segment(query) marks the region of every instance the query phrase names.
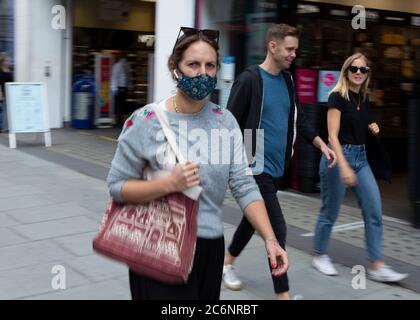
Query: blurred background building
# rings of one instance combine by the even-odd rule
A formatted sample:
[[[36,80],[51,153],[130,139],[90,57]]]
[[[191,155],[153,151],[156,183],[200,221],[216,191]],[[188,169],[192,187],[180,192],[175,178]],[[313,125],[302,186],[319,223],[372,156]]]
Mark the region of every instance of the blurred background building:
[[[47,86],[50,111],[50,124],[52,128],[59,128],[71,122],[73,116],[89,116],[92,127],[102,117],[113,118],[112,99],[110,87],[110,71],[116,57],[123,51],[127,54],[130,68],[133,77],[134,87],[128,93],[125,113],[129,114],[139,106],[147,103],[149,94],[149,61],[153,65],[155,21],[155,2],[131,0],[124,1],[104,0],[85,1],[81,0],[43,0],[39,1],[17,0],[0,0],[0,51],[7,51],[12,58],[16,81],[46,82]],[[93,93],[93,99],[81,99],[73,94],[79,90]],[[82,78],[86,86],[81,86],[76,83]],[[93,108],[97,109],[94,113],[82,111]],[[90,82],[95,89],[87,88]],[[82,104],[82,106],[75,105],[74,100]]]

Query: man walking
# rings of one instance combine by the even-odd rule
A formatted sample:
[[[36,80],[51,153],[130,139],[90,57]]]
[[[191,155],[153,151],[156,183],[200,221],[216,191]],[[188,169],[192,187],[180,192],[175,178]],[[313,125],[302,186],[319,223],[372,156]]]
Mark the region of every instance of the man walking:
[[[124,113],[129,112],[126,109],[126,96],[127,90],[131,89],[132,86],[131,81],[131,76],[127,59],[127,54],[123,51],[117,58],[117,62],[112,66],[111,79],[111,88],[114,99],[115,114],[116,120],[116,126],[121,127],[124,121],[123,117]]]
[[[292,76],[287,70],[295,58],[299,43],[299,34],[297,29],[285,24],[277,24],[272,26],[267,30],[266,39],[267,53],[263,64],[250,66],[238,76],[233,85],[228,102],[228,108],[236,118],[243,132],[246,129],[251,130],[253,135],[252,146],[252,155],[257,162],[262,158],[264,166],[261,174],[254,176],[264,200],[278,242],[285,250],[286,236],[286,224],[276,194],[283,175],[291,160],[296,135],[296,131],[313,144],[330,160],[330,167],[336,163],[336,155],[306,122],[303,112],[296,99],[296,94]],[[234,235],[231,243],[225,254],[225,260],[223,274],[223,281],[225,286],[233,290],[241,290],[242,284],[234,272],[233,264],[254,233],[254,229],[247,220],[243,218]],[[272,277],[275,292],[278,299],[290,299],[287,273],[279,277]],[[264,140],[259,142],[256,138],[258,129],[264,130]],[[264,154],[259,154],[257,146],[257,142],[264,143]]]

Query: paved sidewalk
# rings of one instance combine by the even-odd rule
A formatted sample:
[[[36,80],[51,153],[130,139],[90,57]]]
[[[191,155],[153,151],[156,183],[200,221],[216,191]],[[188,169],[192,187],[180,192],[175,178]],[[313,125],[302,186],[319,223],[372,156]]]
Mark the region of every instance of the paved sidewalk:
[[[91,247],[91,241],[98,228],[108,196],[106,185],[103,179],[97,179],[52,162],[40,159],[18,149],[13,151],[0,143],[0,299],[129,299],[128,275],[126,267],[94,254]],[[352,289],[352,279],[354,275],[349,267],[338,265],[340,275],[336,277],[327,277],[319,274],[310,266],[311,256],[304,251],[294,248],[292,244],[288,249],[292,266],[289,272],[292,296],[305,299],[420,299],[420,294],[393,284],[393,286],[366,281],[366,289]],[[267,265],[263,242],[256,235],[237,261],[238,272],[246,287],[241,291],[235,292],[222,288],[222,299],[240,300],[245,299],[273,299],[274,295]],[[66,290],[54,290],[52,286],[56,275],[53,271],[54,266],[64,266]],[[228,221],[225,225],[226,244],[230,239],[234,230],[234,224]],[[225,209],[227,217],[238,210],[229,204]]]

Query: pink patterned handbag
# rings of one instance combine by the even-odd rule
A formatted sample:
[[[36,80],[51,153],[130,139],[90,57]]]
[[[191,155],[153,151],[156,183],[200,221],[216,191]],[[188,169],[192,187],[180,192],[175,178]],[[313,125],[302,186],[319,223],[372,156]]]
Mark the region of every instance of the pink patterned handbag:
[[[124,205],[111,200],[106,210],[99,232],[93,241],[93,247],[96,252],[125,263],[136,273],[166,283],[185,283],[192,268],[195,249],[197,222],[198,201],[195,201],[178,192],[143,205]]]
[[[140,275],[148,277],[164,283],[173,284],[183,283],[187,281],[193,265],[197,232],[198,198],[202,188],[198,187],[194,190],[188,189],[189,192],[171,194],[147,203],[134,205],[118,203],[111,199],[105,213],[98,233],[93,240],[93,248],[96,252],[126,264],[132,270]],[[179,152],[172,131],[168,131],[169,126],[166,117],[158,105],[153,106],[167,138],[170,146],[175,153]],[[181,154],[175,154],[181,164],[186,162]]]

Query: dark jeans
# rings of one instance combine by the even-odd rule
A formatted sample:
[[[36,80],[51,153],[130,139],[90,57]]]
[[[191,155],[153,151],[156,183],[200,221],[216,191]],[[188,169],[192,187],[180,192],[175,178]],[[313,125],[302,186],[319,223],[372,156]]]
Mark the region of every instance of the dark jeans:
[[[258,185],[266,206],[271,224],[277,239],[281,247],[285,249],[287,229],[286,224],[276,193],[278,189],[278,181],[269,175],[264,173],[254,177]],[[231,243],[228,249],[230,254],[234,257],[239,256],[242,251],[250,240],[254,233],[254,229],[244,215],[234,235]],[[275,292],[278,293],[288,292],[289,290],[288,277],[286,273],[278,277],[272,276],[273,283]],[[269,259],[268,261],[270,271],[272,270]]]
[[[220,300],[220,295],[224,256],[224,237],[214,239],[206,239],[198,238],[197,240],[193,266],[191,273],[186,284],[174,285],[169,285],[139,275],[129,270],[129,278],[131,294],[133,300]]]

